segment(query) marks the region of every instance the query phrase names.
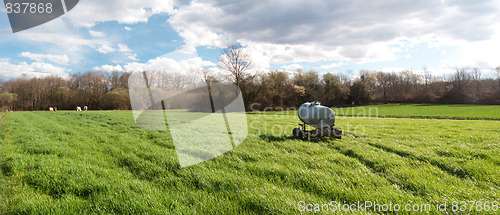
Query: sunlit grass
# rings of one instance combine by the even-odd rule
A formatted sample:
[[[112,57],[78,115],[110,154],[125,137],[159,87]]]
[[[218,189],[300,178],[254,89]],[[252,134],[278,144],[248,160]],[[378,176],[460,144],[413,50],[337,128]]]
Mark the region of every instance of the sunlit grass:
[[[389,117],[412,118],[426,118],[449,119],[493,119],[497,120],[500,119],[500,105],[444,105],[422,104],[389,104],[385,105],[375,105],[341,108],[333,108],[337,116],[358,117],[364,116],[369,117]],[[271,111],[275,109],[269,109],[268,111],[254,112],[252,114],[290,115],[297,115],[293,109],[286,111]]]
[[[168,131],[148,131],[136,127],[131,111],[79,112],[60,112],[23,112],[9,113],[0,147],[0,213],[47,214],[104,213],[132,214],[143,213],[161,214],[170,213],[226,213],[232,211],[266,213],[297,213],[297,202],[302,201],[314,203],[373,201],[389,203],[434,203],[467,200],[498,200],[500,196],[500,121],[372,118],[366,117],[339,117],[336,125],[344,131],[343,139],[301,140],[290,139],[292,130],[299,122],[295,115],[278,115],[248,114],[249,135],[246,140],[232,151],[211,160],[186,168],[180,168],[174,144]]]
[[[402,104],[400,105],[380,105],[366,106],[351,108],[344,108],[336,109],[336,113],[339,115],[352,116],[365,116],[404,117],[431,118],[467,119],[500,119],[500,105],[445,105],[411,104]]]

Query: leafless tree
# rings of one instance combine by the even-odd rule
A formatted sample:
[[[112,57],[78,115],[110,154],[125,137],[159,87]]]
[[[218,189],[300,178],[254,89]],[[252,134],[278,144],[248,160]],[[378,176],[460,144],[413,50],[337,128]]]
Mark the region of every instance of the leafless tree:
[[[495,71],[497,75],[498,83],[500,88],[500,66],[496,68]]]
[[[210,84],[208,83],[216,82],[217,80],[216,76],[212,70],[208,69],[202,69],[198,71],[198,72],[201,77],[201,81],[205,84]]]
[[[424,66],[423,70],[423,74],[424,72],[423,76],[425,83],[425,88],[427,92],[429,84],[429,83],[432,78],[432,74],[431,73],[426,66],[425,68]]]
[[[388,87],[391,83],[392,77],[391,73],[377,72],[376,77],[377,75],[377,79],[379,86],[382,86],[383,93],[383,97],[384,103],[387,103],[387,95]]]
[[[188,75],[180,73],[169,73],[171,74],[167,74],[167,76],[169,80],[170,85],[174,87],[175,90],[179,91],[183,89],[191,83],[191,79]]]
[[[245,78],[247,70],[251,69],[253,65],[250,55],[246,51],[242,45],[238,44],[233,44],[222,50],[222,55],[218,63],[218,67],[231,73],[231,78],[234,84],[240,87]]]
[[[476,67],[477,68],[474,68],[471,72],[472,74],[471,75],[473,80],[478,81],[482,78],[481,77],[482,74],[480,69]]]
[[[468,87],[468,82],[470,79],[470,75],[465,68],[457,68],[457,69],[455,73],[452,78],[452,80],[454,83],[456,89],[457,89],[460,96],[463,96],[465,91]]]
[[[476,67],[477,68],[472,69],[471,74],[472,82],[474,89],[475,99],[479,99],[481,96],[481,71],[480,69]]]

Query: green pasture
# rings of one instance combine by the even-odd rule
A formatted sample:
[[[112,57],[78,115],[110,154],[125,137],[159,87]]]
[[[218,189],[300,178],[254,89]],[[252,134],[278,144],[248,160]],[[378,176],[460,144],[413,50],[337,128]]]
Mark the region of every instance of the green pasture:
[[[333,201],[347,204],[362,201],[398,204],[429,204],[434,205],[446,202],[470,200],[493,202],[500,200],[500,120],[459,120],[437,119],[359,117],[339,117],[336,124],[344,133],[343,139],[299,140],[290,138],[292,129],[300,122],[294,114],[248,114],[249,134],[245,141],[231,151],[208,161],[185,168],[180,167],[173,141],[168,131],[146,130],[136,127],[131,111],[73,112],[14,112],[0,118],[0,214],[52,214],[103,213],[130,214],[211,213],[215,214],[231,212],[250,213],[298,213],[298,202],[327,204]],[[423,112],[420,105],[384,106],[377,106],[380,116],[464,118],[500,118],[498,106],[477,106],[430,106]]]

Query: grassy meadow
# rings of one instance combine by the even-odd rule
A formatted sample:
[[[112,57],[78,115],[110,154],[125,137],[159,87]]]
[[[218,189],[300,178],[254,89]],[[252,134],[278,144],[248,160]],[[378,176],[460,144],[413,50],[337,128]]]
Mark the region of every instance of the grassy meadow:
[[[419,118],[442,119],[472,119],[495,120],[500,120],[500,105],[441,105],[419,104],[387,104],[385,105],[376,105],[352,107],[337,108],[333,108],[337,116],[360,117],[383,117],[406,118]],[[252,112],[252,114],[290,115],[296,116],[297,111],[291,110],[278,111],[272,110],[266,110],[268,111]]]
[[[458,119],[491,119],[500,120],[500,106],[496,105],[491,105],[487,106],[483,105],[440,105],[418,104],[401,104],[397,105],[391,104],[381,105],[363,106],[351,108],[340,108],[336,109],[336,114],[343,116],[378,116],[382,117],[425,118]]]
[[[470,200],[483,201],[500,201],[500,120],[467,120],[359,117],[338,117],[337,125],[344,133],[343,139],[297,140],[290,138],[292,129],[300,122],[294,114],[266,114],[254,113],[248,115],[249,136],[241,145],[221,156],[188,168],[180,168],[173,142],[168,131],[149,131],[136,127],[131,111],[73,112],[60,111],[56,112],[10,112],[0,124],[0,214],[74,214],[78,213],[161,214],[225,213],[238,211],[242,213],[298,213],[298,202],[325,204],[335,201],[342,203],[355,203],[359,201],[373,201],[396,204],[437,204],[446,202]],[[500,107],[496,106],[436,106],[411,105],[400,109],[396,106],[379,106],[379,115],[405,117],[416,117],[498,119]]]

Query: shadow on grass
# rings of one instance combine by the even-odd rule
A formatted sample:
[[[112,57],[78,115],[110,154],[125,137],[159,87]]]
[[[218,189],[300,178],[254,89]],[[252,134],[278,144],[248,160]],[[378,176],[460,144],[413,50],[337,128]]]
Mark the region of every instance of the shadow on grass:
[[[328,141],[329,138],[327,137],[322,139],[314,138],[309,138],[311,139],[305,138],[301,139],[297,139],[291,136],[283,135],[281,136],[265,135],[264,134],[259,136],[261,139],[267,142],[273,142],[277,141],[281,142],[282,141],[293,140],[297,140],[306,142],[310,142],[315,143]]]
[[[438,160],[435,160],[428,157],[422,156],[418,156],[414,154],[407,152],[391,148],[380,144],[368,143],[370,146],[378,148],[386,152],[396,154],[402,157],[403,157],[419,161],[425,163],[429,163],[429,164],[438,168],[442,171],[450,175],[463,179],[472,179],[474,178],[472,174],[468,171],[464,169],[460,168],[458,168],[455,166],[451,166],[446,163],[443,163]]]
[[[290,136],[282,135],[284,136],[277,136],[261,134],[259,137],[263,140],[268,142],[275,141],[280,141],[293,140],[294,138]]]
[[[416,104],[413,106],[421,106],[425,107],[432,106],[437,106],[439,105],[431,104]]]

